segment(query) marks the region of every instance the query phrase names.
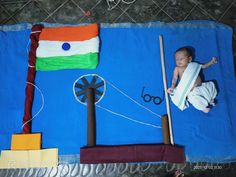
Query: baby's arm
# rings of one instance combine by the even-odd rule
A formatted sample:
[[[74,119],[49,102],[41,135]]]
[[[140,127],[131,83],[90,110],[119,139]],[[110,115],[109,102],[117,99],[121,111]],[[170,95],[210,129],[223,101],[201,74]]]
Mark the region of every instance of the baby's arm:
[[[173,73],[172,84],[170,88],[168,88],[167,92],[171,94],[172,94],[174,89],[176,86],[176,85],[178,78],[178,69],[176,66]]]
[[[218,59],[216,57],[212,57],[211,61],[210,61],[207,63],[202,65],[203,70],[204,69],[209,67],[212,66],[212,65],[217,63]]]

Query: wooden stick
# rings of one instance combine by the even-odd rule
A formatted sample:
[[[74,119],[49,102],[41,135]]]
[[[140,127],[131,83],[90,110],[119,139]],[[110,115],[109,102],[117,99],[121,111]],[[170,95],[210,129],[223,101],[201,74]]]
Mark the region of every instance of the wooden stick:
[[[164,144],[168,145],[172,144],[170,142],[170,133],[169,129],[168,116],[167,115],[163,115],[161,119],[162,119],[162,128],[163,140]]]
[[[160,49],[161,59],[162,71],[163,81],[164,89],[165,93],[166,105],[167,112],[169,125],[170,141],[172,145],[174,145],[174,141],[173,137],[172,126],[171,115],[170,108],[169,99],[167,91],[166,74],[165,67],[164,54],[163,39],[162,35],[159,35]]]

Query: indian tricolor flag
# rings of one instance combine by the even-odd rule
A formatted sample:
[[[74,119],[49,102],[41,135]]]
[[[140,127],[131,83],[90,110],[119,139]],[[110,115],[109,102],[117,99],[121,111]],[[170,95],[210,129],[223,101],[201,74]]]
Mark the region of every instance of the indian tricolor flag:
[[[39,39],[39,45],[36,51],[36,70],[41,70],[45,71],[49,70],[72,69],[80,68],[83,69],[95,69],[98,63],[99,42],[98,33],[98,24],[92,24],[85,26],[68,26],[62,27],[44,28],[40,34]]]

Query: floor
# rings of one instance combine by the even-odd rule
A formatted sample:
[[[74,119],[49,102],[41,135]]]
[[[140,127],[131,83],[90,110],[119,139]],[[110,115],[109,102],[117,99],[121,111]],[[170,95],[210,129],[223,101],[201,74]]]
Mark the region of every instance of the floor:
[[[42,22],[65,23],[89,23],[93,22],[114,23],[125,22],[140,23],[153,21],[172,22],[191,20],[211,20],[223,23],[232,27],[234,31],[233,39],[234,61],[236,67],[236,0],[149,0],[64,0],[0,0],[0,25],[7,25],[25,22]],[[171,176],[178,169],[182,169],[186,176],[192,176],[196,177],[205,176],[212,177],[229,176],[231,177],[236,175],[235,169],[236,163],[226,164],[205,164],[207,163],[191,164],[187,163],[178,165],[174,164],[117,164],[86,166],[77,164],[71,165],[61,165],[56,169],[0,170],[0,176],[87,176],[99,176],[142,177],[146,176],[151,177],[164,177]]]

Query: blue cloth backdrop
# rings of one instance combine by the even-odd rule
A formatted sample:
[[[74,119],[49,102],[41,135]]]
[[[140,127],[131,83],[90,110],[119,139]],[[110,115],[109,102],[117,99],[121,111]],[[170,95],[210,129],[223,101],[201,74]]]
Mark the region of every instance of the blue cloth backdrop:
[[[234,161],[236,157],[236,115],[236,85],[233,67],[232,42],[232,29],[224,25],[209,21],[188,21],[190,22],[174,23],[124,24],[101,24],[100,31],[100,49],[99,64],[97,69],[91,70],[69,70],[37,72],[35,83],[40,90],[35,90],[33,109],[34,116],[43,105],[42,111],[33,119],[33,132],[42,132],[43,148],[59,148],[59,155],[80,154],[80,147],[86,146],[87,108],[76,100],[73,93],[73,83],[81,76],[87,74],[97,74],[106,80],[106,87],[104,96],[96,108],[97,144],[104,145],[136,144],[147,143],[163,143],[162,134],[160,115],[166,114],[166,108],[165,101],[158,105],[154,104],[153,100],[145,102],[143,96],[148,93],[153,98],[158,97],[164,99],[160,57],[159,41],[158,36],[163,34],[167,79],[168,85],[170,85],[175,64],[174,55],[175,50],[183,46],[192,46],[195,50],[195,62],[204,63],[210,60],[212,56],[216,56],[220,59],[217,64],[203,71],[204,80],[215,80],[218,88],[217,105],[207,114],[199,111],[190,106],[186,111],[181,111],[171,103],[172,122],[175,144],[184,145],[187,161],[224,162]],[[18,24],[20,25],[0,27],[0,38],[0,150],[10,149],[11,135],[21,131],[25,94],[30,29],[28,24]],[[44,105],[40,92],[41,90],[44,100]]]

